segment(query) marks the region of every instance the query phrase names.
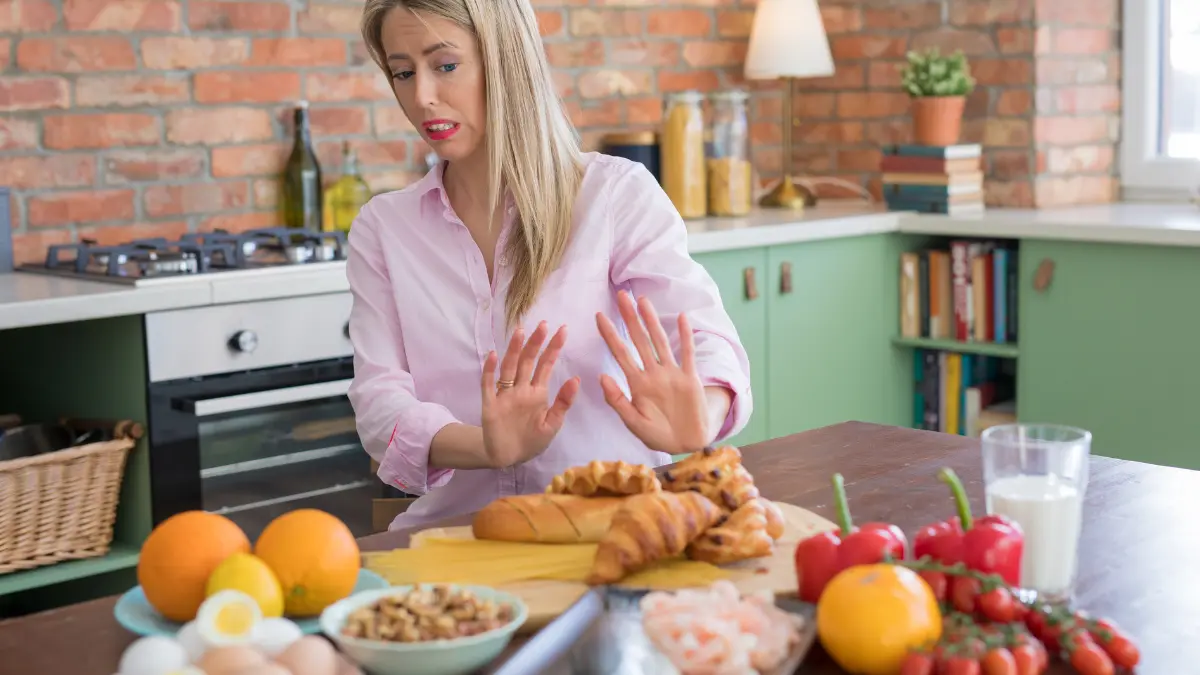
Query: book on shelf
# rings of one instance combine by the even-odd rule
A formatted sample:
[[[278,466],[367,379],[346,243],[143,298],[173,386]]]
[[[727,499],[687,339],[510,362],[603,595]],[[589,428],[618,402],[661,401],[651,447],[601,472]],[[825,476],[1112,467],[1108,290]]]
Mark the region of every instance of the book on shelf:
[[[994,357],[935,350],[917,349],[914,353],[914,399],[913,422],[914,428],[968,436],[977,436],[987,427],[1015,421],[1015,367],[1013,361]]]
[[[951,146],[888,145],[884,147],[880,165],[882,173],[882,192],[889,209],[951,215],[979,214],[984,209],[981,147],[977,143]]]
[[[949,241],[947,248],[905,252],[900,255],[900,333],[904,337],[1004,344],[1017,342],[1017,272],[1018,250],[1013,243],[1002,241],[955,239]]]

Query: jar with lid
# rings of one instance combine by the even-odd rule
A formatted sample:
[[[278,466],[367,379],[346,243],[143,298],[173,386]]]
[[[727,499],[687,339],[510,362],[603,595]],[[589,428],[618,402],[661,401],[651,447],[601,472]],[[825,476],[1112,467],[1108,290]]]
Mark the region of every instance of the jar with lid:
[[[715,216],[743,216],[750,212],[752,205],[752,171],[749,156],[749,128],[747,114],[748,94],[740,89],[710,93],[712,121],[711,134],[712,138],[707,161],[708,213]]]
[[[662,186],[683,218],[698,218],[706,215],[707,199],[705,156],[705,127],[702,107],[703,96],[694,90],[669,94],[666,99],[663,126],[661,135],[660,166]]]

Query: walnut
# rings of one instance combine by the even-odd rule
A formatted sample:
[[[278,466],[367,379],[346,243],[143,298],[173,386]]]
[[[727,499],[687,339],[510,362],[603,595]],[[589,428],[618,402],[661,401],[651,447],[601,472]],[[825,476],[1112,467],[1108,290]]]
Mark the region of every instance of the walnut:
[[[363,639],[402,642],[413,642],[454,638],[477,634],[499,628],[513,620],[514,612],[511,606],[479,598],[469,591],[453,589],[445,584],[411,590],[403,595],[385,597],[368,606],[356,610],[349,615],[343,630],[343,635]]]

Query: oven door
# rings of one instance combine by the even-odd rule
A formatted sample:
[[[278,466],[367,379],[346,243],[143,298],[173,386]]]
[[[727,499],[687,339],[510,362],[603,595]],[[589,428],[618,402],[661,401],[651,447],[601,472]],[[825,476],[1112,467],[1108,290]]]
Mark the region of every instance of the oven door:
[[[240,525],[252,541],[273,518],[294,509],[317,508],[339,517],[357,537],[371,533],[372,500],[389,493],[371,471],[370,458],[360,443],[355,426],[354,412],[346,396],[352,373],[349,358],[331,361],[184,380],[151,385],[151,467],[155,523],[183,510],[200,509],[227,516]]]

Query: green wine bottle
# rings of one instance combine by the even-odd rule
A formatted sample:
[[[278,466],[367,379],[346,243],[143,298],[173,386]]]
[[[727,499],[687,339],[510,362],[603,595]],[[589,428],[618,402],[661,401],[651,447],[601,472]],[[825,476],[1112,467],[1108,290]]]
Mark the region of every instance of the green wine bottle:
[[[321,170],[312,145],[309,125],[308,102],[300,101],[294,112],[294,146],[285,166],[281,198],[284,225],[289,228],[320,231],[323,213]]]

